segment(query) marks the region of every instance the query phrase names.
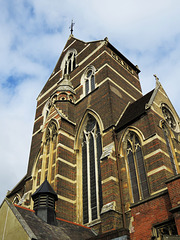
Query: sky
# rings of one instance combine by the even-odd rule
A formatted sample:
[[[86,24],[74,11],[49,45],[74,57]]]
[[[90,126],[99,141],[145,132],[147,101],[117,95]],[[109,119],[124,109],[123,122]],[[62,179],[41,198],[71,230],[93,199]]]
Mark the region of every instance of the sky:
[[[179,99],[180,89],[180,0],[153,0],[149,1],[139,0],[125,0],[77,0],[0,0],[0,7],[1,11],[0,18],[0,205],[9,189],[10,191],[26,174],[30,148],[32,132],[36,106],[36,99],[41,90],[51,74],[70,34],[70,26],[72,18],[75,23],[73,33],[75,37],[84,41],[89,41],[100,40],[108,37],[110,43],[113,45],[135,65],[138,65],[141,71],[139,75],[144,95],[155,87],[155,80],[153,75],[156,74],[179,115],[180,111]]]

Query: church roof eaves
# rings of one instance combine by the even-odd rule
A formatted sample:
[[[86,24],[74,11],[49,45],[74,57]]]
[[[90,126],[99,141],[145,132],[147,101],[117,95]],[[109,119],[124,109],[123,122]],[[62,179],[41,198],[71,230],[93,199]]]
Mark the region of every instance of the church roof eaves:
[[[120,52],[119,53],[119,49],[118,51],[109,41],[107,45],[107,46],[118,55],[123,59],[121,60],[123,60],[127,63],[138,73],[140,73],[141,72],[137,66],[136,66],[129,60]]]

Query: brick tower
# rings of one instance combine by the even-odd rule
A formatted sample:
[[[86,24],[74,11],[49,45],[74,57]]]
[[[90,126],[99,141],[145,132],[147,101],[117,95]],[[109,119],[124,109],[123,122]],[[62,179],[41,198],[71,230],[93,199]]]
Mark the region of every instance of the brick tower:
[[[27,175],[8,195],[9,199],[14,199],[16,195],[21,196],[21,205],[33,209],[33,202],[31,196],[47,178],[58,197],[55,208],[57,217],[91,227],[98,235],[97,239],[112,239],[123,236],[133,239],[161,239],[163,234],[170,235],[180,234],[180,219],[179,215],[180,201],[179,186],[180,182],[179,173],[180,156],[179,137],[179,118],[168,97],[157,77],[155,89],[143,96],[138,75],[140,70],[134,65],[105,39],[100,41],[84,42],[71,35],[68,40],[56,65],[53,72],[43,88],[37,99],[37,105]]]

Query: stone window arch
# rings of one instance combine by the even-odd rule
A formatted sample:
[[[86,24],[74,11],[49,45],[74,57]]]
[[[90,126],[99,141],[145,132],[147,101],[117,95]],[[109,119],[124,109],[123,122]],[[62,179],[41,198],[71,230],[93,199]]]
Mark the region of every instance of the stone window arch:
[[[93,66],[88,66],[84,73],[83,72],[82,79],[83,91],[83,95],[85,96],[87,95],[95,89],[95,67]]]
[[[68,50],[62,62],[61,67],[63,75],[66,74],[70,74],[76,67],[76,57],[77,53],[76,49],[71,49],[69,50]]]
[[[125,155],[127,163],[127,167],[129,183],[131,187],[131,199],[133,202],[137,202],[149,196],[149,190],[147,178],[142,149],[142,146],[140,140],[138,136],[135,132],[131,131],[129,131],[125,139]]]

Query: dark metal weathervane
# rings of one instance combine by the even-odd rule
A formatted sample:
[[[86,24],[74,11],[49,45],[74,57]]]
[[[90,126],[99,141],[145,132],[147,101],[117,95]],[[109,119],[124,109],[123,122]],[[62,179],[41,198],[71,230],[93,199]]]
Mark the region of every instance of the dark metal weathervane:
[[[71,26],[69,27],[71,32],[71,35],[73,35],[73,26],[76,24],[72,21],[74,20],[71,21]]]

